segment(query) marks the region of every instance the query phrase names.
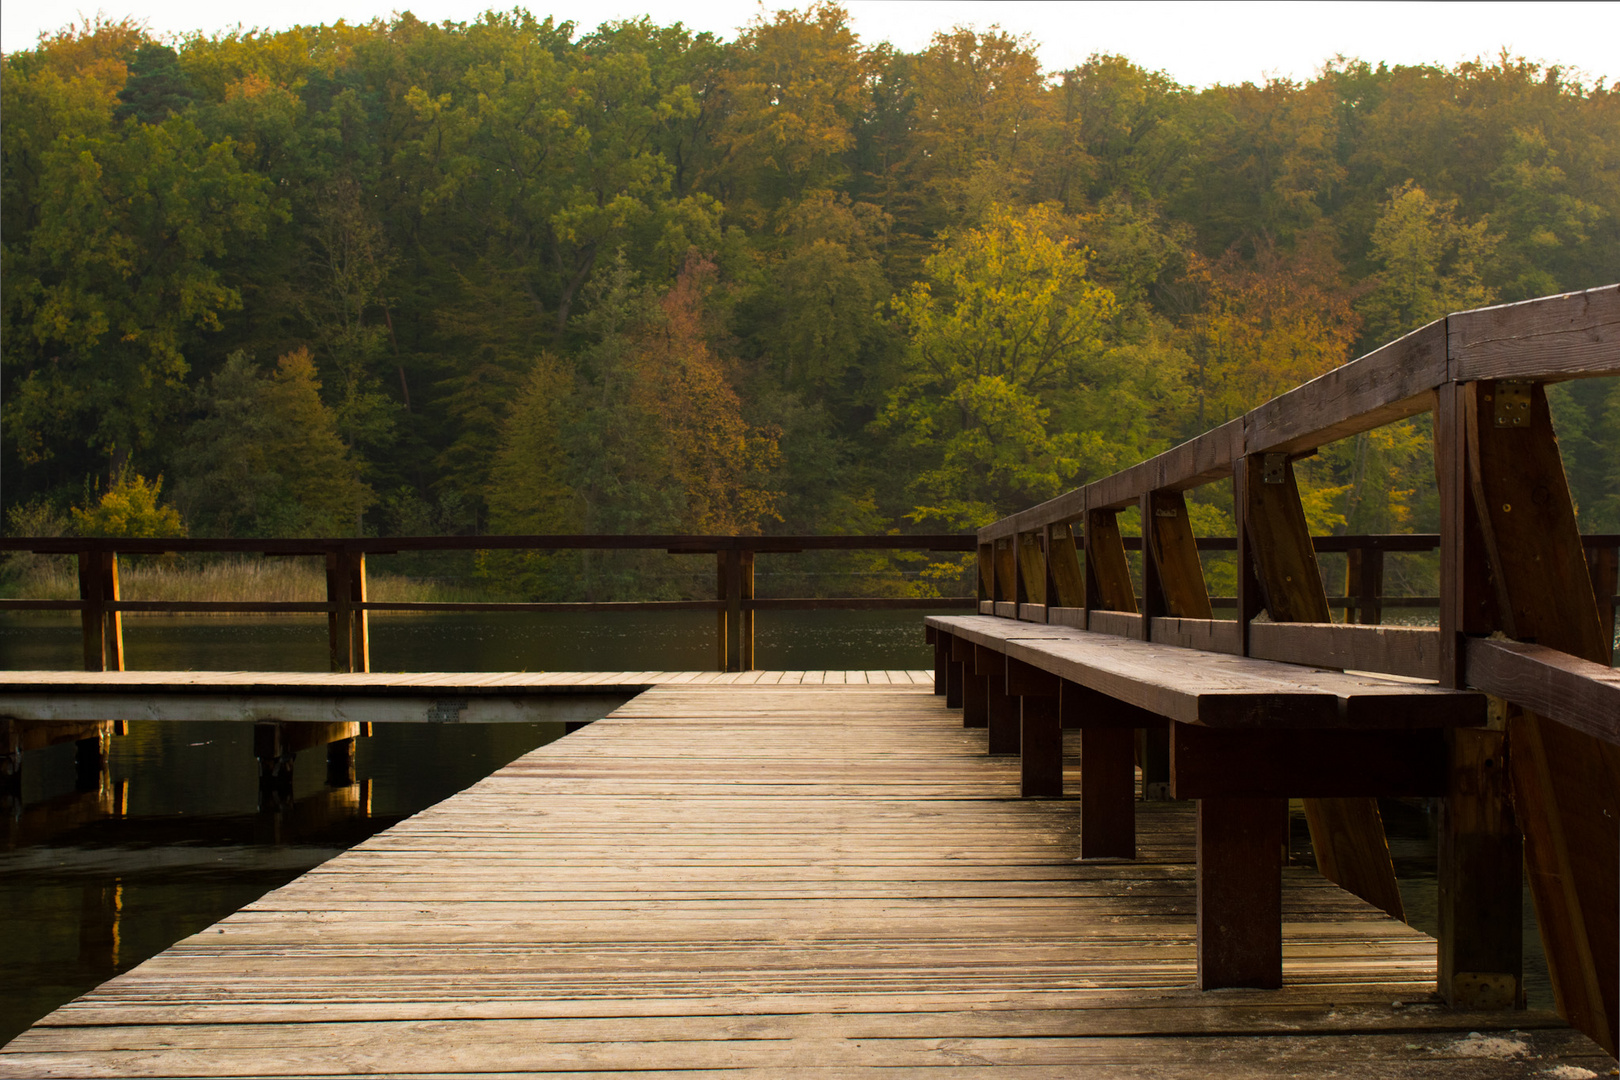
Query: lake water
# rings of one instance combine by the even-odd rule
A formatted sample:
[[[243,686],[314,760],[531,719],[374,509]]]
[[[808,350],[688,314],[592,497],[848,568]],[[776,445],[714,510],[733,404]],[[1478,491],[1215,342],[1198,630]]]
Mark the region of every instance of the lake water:
[[[114,739],[106,780],[77,776],[70,744],[28,754],[20,791],[0,804],[0,1044],[50,1011],[378,831],[470,785],[520,755],[564,735],[562,723],[483,725],[381,724],[357,745],[355,785],[327,788],[321,750],[301,754],[290,793],[260,795],[250,726],[231,723],[133,724],[130,735]],[[709,612],[373,616],[372,668],[379,671],[603,670],[702,669],[714,667],[716,619]],[[125,620],[126,663],[130,669],[324,670],[327,653],[325,618],[141,618]],[[760,613],[756,629],[756,665],[766,669],[875,669],[932,668],[920,628],[924,611]],[[1410,922],[1431,934],[1435,931],[1435,819],[1418,805],[1385,803],[1385,817]],[[73,616],[0,615],[0,669],[73,669],[80,663],[78,624]],[[1527,980],[1534,1005],[1551,1006],[1534,924],[1526,914]]]

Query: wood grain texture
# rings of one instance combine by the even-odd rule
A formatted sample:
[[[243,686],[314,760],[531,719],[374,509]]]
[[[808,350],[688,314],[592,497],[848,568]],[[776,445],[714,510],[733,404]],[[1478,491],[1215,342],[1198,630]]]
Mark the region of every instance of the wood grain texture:
[[[1547,380],[1620,374],[1620,285],[1609,286],[1455,314],[1446,319],[1451,380],[1460,382],[1500,378]]]
[[[1434,943],[1298,867],[1280,872],[1282,989],[1199,994],[1195,982],[1194,820],[1185,804],[1139,804],[1137,860],[1081,862],[1074,800],[1019,800],[1017,763],[984,756],[984,735],[963,731],[926,686],[663,684],[589,727],[527,755],[467,790],[383,832],[56,1012],[0,1051],[0,1073],[9,1076],[673,1076],[1077,1076],[1204,1078],[1213,1066],[1247,1077],[1544,1077],[1547,1064],[1607,1071],[1607,1058],[1545,1014],[1456,1013],[1429,1005]]]
[[[1527,643],[1480,638],[1467,639],[1465,678],[1470,687],[1506,699],[1527,710],[1613,744],[1620,743],[1620,671],[1607,665],[1584,660],[1545,646]]]
[[[1250,656],[1283,662],[1384,673],[1429,680],[1438,678],[1440,641],[1437,629],[1418,627],[1394,627],[1323,623],[1256,623],[1250,627]]]
[[[1249,413],[1245,453],[1254,454],[1270,452],[1299,453],[1430,409],[1432,391],[1447,381],[1447,321],[1437,320],[1268,402]]]
[[[1561,1007],[1572,1022],[1613,1053],[1620,1035],[1620,838],[1614,826],[1620,811],[1620,745],[1532,713],[1509,717],[1509,755],[1516,815],[1524,833],[1526,862],[1550,969]],[[1529,420],[1524,425],[1504,426],[1494,423],[1496,383],[1482,380],[1463,401],[1469,479],[1497,591],[1501,628],[1509,637],[1525,639],[1599,665],[1608,655],[1564,470],[1543,386],[1531,385]]]

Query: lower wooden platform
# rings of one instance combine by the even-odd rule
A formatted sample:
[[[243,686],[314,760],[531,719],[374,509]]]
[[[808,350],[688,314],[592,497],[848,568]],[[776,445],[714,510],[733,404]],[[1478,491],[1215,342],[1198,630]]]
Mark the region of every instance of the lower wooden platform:
[[[1200,1077],[1607,1077],[1614,1061],[1547,1013],[1453,1013],[1432,1002],[1435,943],[1300,867],[1285,871],[1284,989],[1197,992],[1194,982],[1193,805],[1140,803],[1137,860],[1078,861],[1078,798],[1020,800],[1017,758],[986,756],[985,731],[967,728],[926,685],[660,685],[577,733],[526,755],[468,790],[391,828],[54,1013],[0,1051],[0,1076],[597,1076]],[[1070,760],[1068,791],[1078,790],[1078,762]]]

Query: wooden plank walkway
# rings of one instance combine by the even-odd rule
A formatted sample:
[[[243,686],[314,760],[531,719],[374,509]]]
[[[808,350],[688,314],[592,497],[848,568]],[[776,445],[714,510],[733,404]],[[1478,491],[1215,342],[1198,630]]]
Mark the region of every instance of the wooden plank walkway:
[[[1613,1061],[1546,1013],[1454,1014],[1431,1003],[1434,943],[1303,869],[1285,872],[1285,989],[1198,993],[1194,980],[1191,805],[1141,803],[1138,860],[1079,863],[1075,800],[1018,800],[1017,759],[986,757],[983,730],[967,730],[926,686],[662,684],[580,732],[528,754],[468,790],[376,836],[53,1014],[0,1051],[0,1076],[636,1076],[1164,1077],[1249,1076],[1582,1078],[1608,1075]]]

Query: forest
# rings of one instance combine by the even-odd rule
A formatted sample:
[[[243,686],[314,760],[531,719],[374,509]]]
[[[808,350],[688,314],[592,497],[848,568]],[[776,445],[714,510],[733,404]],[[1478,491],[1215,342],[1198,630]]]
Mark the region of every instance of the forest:
[[[1033,42],[989,29],[942,32],[916,54],[858,39],[838,5],[763,14],[731,40],[644,20],[585,29],[516,9],[463,24],[394,20],[155,40],[133,22],[90,21],[2,59],[0,462],[8,534],[262,536],[535,533],[861,533],[964,531],[1140,460],[1449,311],[1620,281],[1620,93],[1504,52],[1446,69],[1332,58],[1312,81],[1193,88],[1109,54],[1067,71],[1043,71]],[[1438,522],[1425,416],[1326,447],[1302,469],[1313,527],[1326,534],[1433,530]],[[1584,531],[1620,531],[1620,386],[1592,379],[1554,388],[1557,426]],[[1201,534],[1231,534],[1218,484],[1195,509]]]

